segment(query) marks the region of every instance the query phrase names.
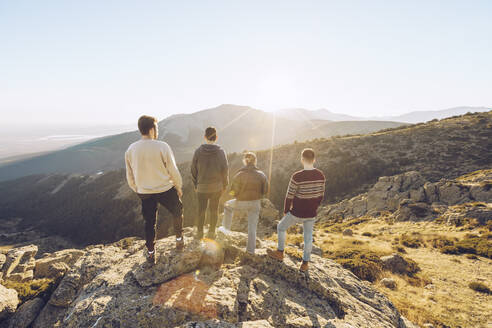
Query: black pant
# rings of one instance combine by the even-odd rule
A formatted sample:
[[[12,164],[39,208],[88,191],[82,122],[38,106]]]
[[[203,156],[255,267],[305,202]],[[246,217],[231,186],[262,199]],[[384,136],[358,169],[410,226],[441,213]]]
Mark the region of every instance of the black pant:
[[[141,200],[142,210],[142,214],[145,221],[145,228],[146,246],[149,251],[153,251],[155,246],[156,225],[156,221],[158,210],[158,203],[163,206],[172,214],[173,218],[174,231],[177,237],[182,237],[183,223],[183,206],[175,188],[174,187],[165,192],[153,194],[138,194]]]
[[[207,208],[207,204],[208,204],[210,223],[209,230],[209,234],[214,234],[218,218],[218,212],[219,200],[221,196],[222,192],[216,192],[212,193],[197,193],[198,203],[198,232],[203,233],[203,229],[205,218],[205,213]]]

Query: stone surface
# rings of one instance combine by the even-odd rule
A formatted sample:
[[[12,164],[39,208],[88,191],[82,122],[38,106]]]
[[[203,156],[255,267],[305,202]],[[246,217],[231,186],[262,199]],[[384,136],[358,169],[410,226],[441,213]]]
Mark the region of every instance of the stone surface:
[[[19,303],[18,294],[15,290],[7,288],[0,284],[0,321],[4,320],[14,313]]]
[[[394,290],[395,290],[397,286],[396,281],[392,278],[383,278],[380,282],[381,284],[387,288]]]
[[[7,252],[5,262],[2,268],[0,278],[5,280],[9,279],[17,281],[23,281],[26,279],[32,278],[32,272],[28,272],[34,268],[34,258],[39,248],[35,245],[30,245],[11,249]]]
[[[336,263],[313,254],[309,272],[305,274],[299,271],[299,260],[287,255],[283,263],[270,259],[266,254],[266,248],[275,248],[275,243],[263,240],[255,255],[246,254],[240,242],[224,238],[203,248],[198,242],[187,241],[187,245],[181,254],[174,251],[174,237],[157,240],[157,247],[160,251],[158,258],[159,264],[151,269],[145,267],[145,258],[142,251],[130,253],[125,249],[112,246],[99,246],[86,251],[65,276],[50,300],[33,323],[32,328],[63,327],[294,327],[406,327],[400,314],[386,297]],[[201,265],[203,254],[208,252],[207,257],[213,256],[214,246],[219,260],[224,262],[220,267]],[[242,240],[246,239],[246,234],[235,235]]]
[[[85,252],[81,250],[71,249],[68,249],[60,251],[51,254],[35,261],[35,278],[58,278],[66,273],[69,269]]]
[[[345,236],[351,236],[353,235],[353,231],[350,229],[345,229],[342,234]]]
[[[46,303],[40,298],[35,298],[27,301],[21,305],[10,319],[9,321],[8,328],[28,328],[31,324],[36,318]]]
[[[393,253],[393,254],[386,256],[384,256],[380,258],[383,264],[383,268],[390,271],[394,273],[402,274],[406,274],[410,271],[411,267],[408,261],[399,254],[397,253]]]
[[[352,198],[343,200],[338,203],[322,208],[318,217],[331,220],[338,219],[348,219],[365,215],[378,216],[384,213],[390,213],[396,221],[413,221],[432,220],[438,217],[451,215],[454,211],[451,206],[471,204],[478,202],[486,204],[492,203],[492,170],[479,170],[453,180],[443,179],[436,182],[425,181],[421,174],[415,171],[411,171],[398,175],[380,177],[376,184],[367,192]],[[492,218],[490,212],[481,209],[470,213],[472,218],[478,218],[482,223]],[[460,218],[465,216],[452,214]]]

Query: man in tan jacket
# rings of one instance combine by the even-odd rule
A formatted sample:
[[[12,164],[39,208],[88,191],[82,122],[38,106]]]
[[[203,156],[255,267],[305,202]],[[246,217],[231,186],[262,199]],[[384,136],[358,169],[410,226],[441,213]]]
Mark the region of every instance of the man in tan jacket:
[[[182,234],[183,217],[182,192],[182,178],[178,170],[172,150],[167,143],[157,140],[158,134],[158,127],[156,118],[145,115],[139,118],[138,127],[142,136],[140,140],[131,144],[125,154],[127,180],[130,187],[141,198],[142,212],[145,223],[145,230],[146,244],[148,252],[147,257],[148,263],[156,264],[155,248],[156,222],[158,204],[164,206],[173,216],[173,223],[176,236],[176,246],[178,250],[182,250],[184,246],[184,238]]]

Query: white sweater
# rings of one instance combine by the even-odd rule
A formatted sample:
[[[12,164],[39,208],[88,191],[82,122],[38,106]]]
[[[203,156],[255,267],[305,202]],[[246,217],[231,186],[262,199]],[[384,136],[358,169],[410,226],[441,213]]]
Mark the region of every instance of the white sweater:
[[[176,164],[174,156],[169,145],[163,141],[148,139],[142,139],[131,144],[125,154],[126,170],[127,180],[130,187],[137,193],[144,194],[159,193],[164,192],[170,189],[174,186],[180,191],[182,187],[182,178]]]

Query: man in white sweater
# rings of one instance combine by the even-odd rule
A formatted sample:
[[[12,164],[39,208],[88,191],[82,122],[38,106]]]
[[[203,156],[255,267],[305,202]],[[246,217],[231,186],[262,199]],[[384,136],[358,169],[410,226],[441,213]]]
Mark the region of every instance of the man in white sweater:
[[[142,136],[140,140],[131,144],[125,154],[126,170],[127,181],[132,190],[134,190],[141,199],[142,213],[145,223],[146,244],[148,253],[147,260],[152,264],[156,263],[155,245],[156,223],[158,204],[163,205],[173,216],[173,222],[176,239],[176,246],[178,250],[182,250],[184,246],[184,238],[182,234],[183,217],[182,192],[182,178],[176,164],[172,150],[167,143],[157,140],[158,134],[158,127],[156,118],[145,115],[139,118],[138,127]]]

